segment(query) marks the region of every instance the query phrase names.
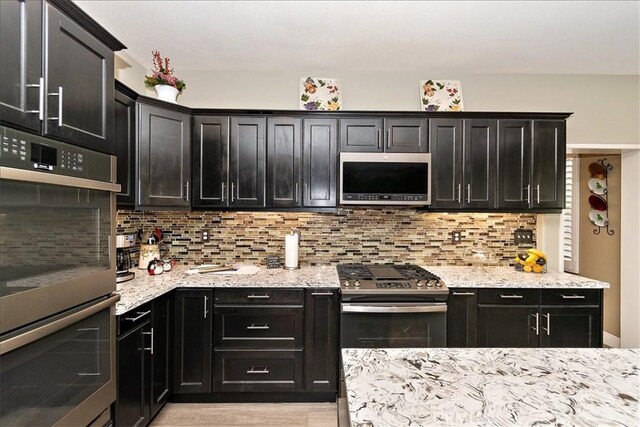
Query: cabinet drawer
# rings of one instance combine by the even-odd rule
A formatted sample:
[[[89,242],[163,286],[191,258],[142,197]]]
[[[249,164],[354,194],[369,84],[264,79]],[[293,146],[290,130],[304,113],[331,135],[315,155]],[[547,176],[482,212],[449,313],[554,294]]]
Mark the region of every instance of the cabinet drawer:
[[[147,303],[143,305],[117,316],[117,336],[123,335],[145,322],[149,321],[151,317],[151,305]]]
[[[215,350],[215,391],[230,391],[241,392],[264,391],[296,391],[302,389],[303,355],[302,350],[292,351],[235,351]]]
[[[215,316],[215,346],[230,348],[256,348],[260,349],[275,348],[302,348],[304,336],[303,325],[303,307],[294,307],[217,306],[214,310]]]
[[[600,305],[600,300],[601,290],[597,289],[546,289],[541,291],[541,305]]]
[[[229,289],[215,290],[214,298],[216,304],[254,304],[258,305],[273,304],[303,304],[303,289],[283,289],[261,288],[250,288],[246,289]]]
[[[540,293],[538,289],[529,289],[507,288],[502,289],[478,289],[478,304],[489,304],[512,305],[535,305],[539,304],[539,297]]]

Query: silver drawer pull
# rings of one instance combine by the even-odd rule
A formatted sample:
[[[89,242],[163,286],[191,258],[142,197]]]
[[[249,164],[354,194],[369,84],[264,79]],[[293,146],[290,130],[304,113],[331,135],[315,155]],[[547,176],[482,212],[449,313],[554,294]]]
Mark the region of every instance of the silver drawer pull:
[[[247,330],[266,330],[270,329],[269,325],[267,324],[260,325],[252,324],[246,327]]]
[[[311,295],[314,296],[332,296],[333,294],[333,292],[312,292]]]
[[[151,310],[144,312],[137,312],[135,313],[139,315],[135,318],[127,317],[124,319],[130,321],[134,322],[137,321],[147,315],[151,313]]]
[[[565,299],[584,299],[587,298],[583,295],[571,294],[573,295],[567,295],[561,294],[562,298]]]
[[[500,297],[504,299],[522,299],[523,297],[522,295],[518,295],[514,294],[510,295],[500,294]]]
[[[258,295],[250,294],[252,295],[247,295],[247,298],[250,299],[269,299],[270,297],[270,295]]]
[[[473,292],[455,292],[455,291],[451,293],[453,294],[451,295],[456,296],[472,296],[476,294]]]
[[[530,328],[535,331],[537,337],[539,334],[539,321],[540,321],[538,313],[533,313],[529,315],[533,316],[535,319],[535,328],[533,327]]]
[[[250,370],[246,371],[247,374],[269,374],[270,372],[269,368],[267,367],[251,367]]]

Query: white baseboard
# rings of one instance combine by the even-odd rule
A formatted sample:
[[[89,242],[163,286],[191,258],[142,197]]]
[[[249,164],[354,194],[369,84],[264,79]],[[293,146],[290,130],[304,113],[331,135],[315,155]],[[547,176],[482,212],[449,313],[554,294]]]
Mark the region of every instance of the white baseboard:
[[[616,336],[609,333],[603,331],[603,344],[606,346],[613,348],[620,348],[620,338]]]

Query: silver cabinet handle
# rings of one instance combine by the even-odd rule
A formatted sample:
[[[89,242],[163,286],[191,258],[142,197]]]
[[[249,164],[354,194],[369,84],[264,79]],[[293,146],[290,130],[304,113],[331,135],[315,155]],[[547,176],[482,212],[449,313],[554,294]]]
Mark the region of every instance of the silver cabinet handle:
[[[527,196],[527,204],[531,204],[531,186],[530,184],[525,187],[525,188]]]
[[[260,325],[252,324],[246,327],[247,330],[269,330],[270,328],[271,327],[267,324]]]
[[[460,205],[461,201],[461,184],[458,184],[457,187],[457,201]]]
[[[154,327],[153,329],[152,327],[150,332],[144,332],[141,334],[146,335],[150,335],[150,347],[147,347],[149,348],[143,346],[143,350],[150,351],[150,354],[153,355],[154,353]]]
[[[500,297],[504,299],[522,299],[523,297],[522,295],[512,294],[510,295],[500,294]]]
[[[390,129],[388,130],[387,131],[387,138],[386,147],[389,148],[391,147],[391,129]]]
[[[546,331],[548,337],[550,334],[550,313],[545,314],[542,315],[543,318],[546,318],[546,328],[541,328],[545,331]]]
[[[139,315],[138,316],[133,318],[129,317],[126,317],[125,320],[135,322],[139,320],[147,315],[151,313],[151,310],[144,312],[137,312],[135,313]]]
[[[26,113],[33,114],[38,114],[39,120],[43,120],[44,115],[44,111],[43,107],[44,103],[44,78],[40,76],[38,84],[27,84],[26,87],[29,88],[35,88],[35,87],[39,88],[38,105],[39,105],[38,110],[26,110]]]
[[[203,318],[206,319],[208,314],[207,307],[208,296],[204,296],[204,303],[203,307],[204,309],[203,314]]]
[[[377,146],[379,150],[381,147],[381,132],[379,128],[377,131]]]
[[[63,118],[63,89],[60,85],[58,88],[58,92],[56,93],[48,93],[48,96],[58,96],[58,116],[56,117],[50,117],[49,120],[57,120],[58,122],[58,126],[62,128]]]
[[[270,372],[269,367],[253,367],[253,366],[249,369],[251,370],[246,371],[247,374],[269,374]],[[261,369],[256,369],[259,368]]]
[[[332,296],[335,294],[332,292],[312,292],[311,295],[314,296]]]
[[[267,294],[263,295],[257,295],[251,294],[246,296],[248,297],[246,298],[251,299],[269,299],[270,297],[271,296]]]
[[[189,200],[189,181],[185,181],[184,186],[183,184],[184,192],[183,200],[188,202]]]
[[[299,185],[296,181],[295,186],[295,192],[294,201],[297,202],[298,202]]]
[[[221,184],[221,202],[224,202],[225,200],[225,184],[223,181]]]
[[[538,313],[534,313],[530,315],[535,318],[535,328],[533,327],[530,328],[534,330],[535,330],[537,337],[539,334],[539,315]]]
[[[471,202],[471,184],[467,184],[467,203],[470,204]]]
[[[575,294],[569,295],[561,294],[562,298],[565,299],[584,299],[587,298],[583,295],[579,295]]]
[[[476,294],[473,292],[457,292],[453,291],[452,294],[454,296],[472,296]]]
[[[536,203],[539,204],[540,204],[540,185],[536,185]]]
[[[234,197],[235,183],[232,182],[231,185],[231,200],[230,200],[233,204],[234,200]]]

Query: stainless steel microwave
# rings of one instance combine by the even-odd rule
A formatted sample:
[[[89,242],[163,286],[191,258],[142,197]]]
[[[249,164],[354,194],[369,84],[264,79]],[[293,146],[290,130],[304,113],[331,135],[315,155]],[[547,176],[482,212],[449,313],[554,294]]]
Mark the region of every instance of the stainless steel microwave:
[[[431,201],[431,154],[427,153],[340,153],[340,205],[429,205]]]

